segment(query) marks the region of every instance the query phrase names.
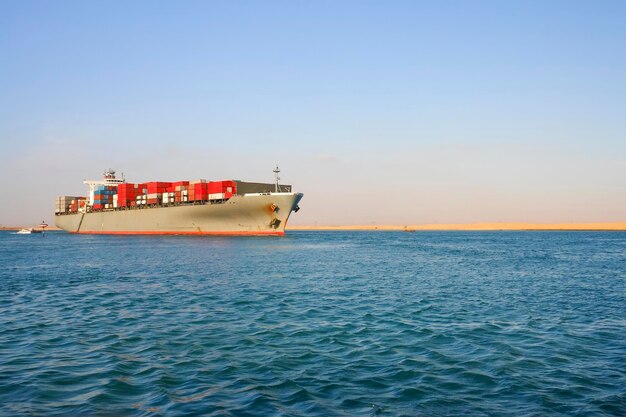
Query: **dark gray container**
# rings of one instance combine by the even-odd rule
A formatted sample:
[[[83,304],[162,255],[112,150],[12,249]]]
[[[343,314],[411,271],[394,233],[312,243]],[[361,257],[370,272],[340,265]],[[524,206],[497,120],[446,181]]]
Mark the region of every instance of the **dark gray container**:
[[[266,193],[275,192],[276,184],[268,183],[245,182],[243,181],[235,181],[237,185],[237,194],[241,195],[245,194],[256,193]],[[286,192],[290,193],[292,189],[292,185],[287,185],[279,184],[279,192]]]

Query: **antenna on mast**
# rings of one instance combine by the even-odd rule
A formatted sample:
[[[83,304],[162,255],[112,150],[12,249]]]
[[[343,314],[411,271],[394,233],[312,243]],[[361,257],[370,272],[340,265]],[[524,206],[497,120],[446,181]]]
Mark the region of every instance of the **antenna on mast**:
[[[275,192],[278,193],[279,191],[279,182],[280,178],[279,176],[280,170],[278,166],[278,164],[275,169],[273,171],[275,174]]]

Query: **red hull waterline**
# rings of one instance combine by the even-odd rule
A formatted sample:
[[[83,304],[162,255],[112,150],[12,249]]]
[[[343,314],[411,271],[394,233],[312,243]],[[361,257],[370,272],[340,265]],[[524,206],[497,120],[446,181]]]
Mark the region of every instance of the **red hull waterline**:
[[[285,236],[285,231],[232,231],[228,232],[198,231],[189,232],[181,231],[81,231],[79,232],[69,232],[72,234],[85,234],[108,235],[192,235],[231,236]]]

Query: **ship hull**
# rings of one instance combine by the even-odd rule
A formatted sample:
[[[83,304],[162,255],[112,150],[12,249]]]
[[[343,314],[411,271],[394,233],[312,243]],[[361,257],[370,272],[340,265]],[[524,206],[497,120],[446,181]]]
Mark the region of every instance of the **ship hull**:
[[[54,217],[56,226],[70,233],[91,234],[165,235],[169,234],[186,235],[283,235],[289,216],[303,196],[299,193],[274,193],[270,194],[250,194],[239,196],[234,196],[224,203],[214,204],[193,204],[125,209],[58,215]]]

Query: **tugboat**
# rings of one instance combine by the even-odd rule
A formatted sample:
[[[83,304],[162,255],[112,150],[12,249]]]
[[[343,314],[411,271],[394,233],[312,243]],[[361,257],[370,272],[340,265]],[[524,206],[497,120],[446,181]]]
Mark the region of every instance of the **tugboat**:
[[[32,228],[26,229],[27,228],[23,228],[17,232],[15,233],[18,234],[27,234],[42,233],[42,231]]]
[[[39,226],[42,230],[38,230],[34,228],[23,228],[19,230],[16,234],[31,234],[44,233],[46,227],[49,225],[44,222],[43,220]]]

